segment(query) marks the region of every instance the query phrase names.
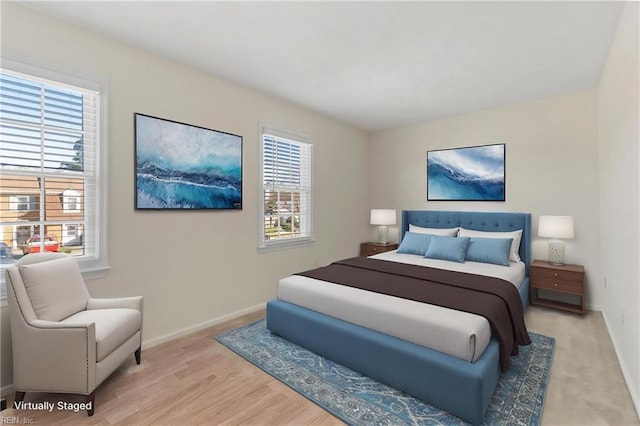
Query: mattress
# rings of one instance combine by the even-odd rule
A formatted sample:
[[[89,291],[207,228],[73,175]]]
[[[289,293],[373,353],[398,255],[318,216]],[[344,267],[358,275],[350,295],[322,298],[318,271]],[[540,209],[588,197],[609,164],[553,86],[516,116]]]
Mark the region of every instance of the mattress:
[[[437,306],[335,284],[295,275],[279,280],[278,291],[278,299],[420,345],[469,362],[474,362],[481,356],[491,339],[491,330],[487,319],[477,315]],[[399,254],[393,251],[371,256],[378,259],[486,275],[505,279],[517,287],[525,277],[525,265],[521,262],[512,262],[509,267],[472,262],[458,263],[439,260],[427,259],[415,255]]]

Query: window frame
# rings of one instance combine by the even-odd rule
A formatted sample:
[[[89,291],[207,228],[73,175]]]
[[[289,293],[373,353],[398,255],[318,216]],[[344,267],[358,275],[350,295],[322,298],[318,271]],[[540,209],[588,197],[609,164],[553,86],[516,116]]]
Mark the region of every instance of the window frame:
[[[32,195],[9,195],[9,210],[14,211],[22,212],[33,211],[37,209],[35,207],[37,203],[36,197]],[[26,208],[21,208],[21,206],[26,206]]]
[[[81,211],[78,205],[82,202],[78,199],[81,199],[81,195],[78,190],[69,189],[64,191],[63,192],[63,211],[65,214],[72,213],[77,213]]]
[[[53,85],[63,87],[67,86],[97,92],[99,99],[97,103],[99,111],[96,116],[95,167],[94,200],[85,204],[86,217],[84,225],[85,229],[92,229],[95,236],[95,253],[75,257],[78,262],[81,272],[86,276],[102,276],[110,269],[108,255],[108,154],[108,98],[109,88],[108,81],[104,78],[67,69],[59,64],[53,64],[35,63],[3,54],[1,58],[2,62],[0,69],[4,72],[18,74],[25,78],[30,78],[48,81]],[[4,292],[1,298],[6,299]]]
[[[281,130],[271,126],[261,126],[259,138],[259,184],[260,198],[258,214],[259,215],[258,232],[258,250],[269,250],[300,246],[309,244],[315,242],[314,229],[314,222],[313,218],[314,214],[313,177],[313,151],[314,146],[312,138],[308,136]],[[308,150],[308,190],[304,191],[308,194],[309,199],[308,206],[308,225],[309,232],[303,236],[291,238],[271,239],[267,240],[265,237],[265,196],[264,173],[265,166],[264,151],[265,135],[270,135],[279,138],[286,139],[301,145],[307,145]]]

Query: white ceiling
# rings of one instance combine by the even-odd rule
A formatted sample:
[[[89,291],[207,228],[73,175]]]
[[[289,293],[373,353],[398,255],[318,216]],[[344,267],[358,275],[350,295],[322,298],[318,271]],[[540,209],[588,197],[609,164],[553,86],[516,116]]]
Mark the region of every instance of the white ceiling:
[[[95,31],[194,66],[245,86],[280,97],[367,130],[377,130],[597,87],[623,6],[620,2],[206,2],[58,2],[27,3],[30,7]]]

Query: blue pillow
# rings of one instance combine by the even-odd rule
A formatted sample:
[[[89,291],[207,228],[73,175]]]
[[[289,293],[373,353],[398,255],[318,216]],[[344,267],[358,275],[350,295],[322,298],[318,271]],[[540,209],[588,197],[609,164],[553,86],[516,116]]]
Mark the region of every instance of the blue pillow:
[[[466,260],[470,261],[500,265],[509,266],[509,257],[513,238],[488,238],[470,237],[470,242],[466,254]]]
[[[433,235],[427,251],[424,257],[434,259],[446,260],[460,263],[464,263],[467,249],[469,243],[470,237],[462,237],[440,236]]]
[[[412,254],[424,256],[429,246],[432,235],[428,234],[423,234],[410,232],[406,232],[398,249],[396,253]]]

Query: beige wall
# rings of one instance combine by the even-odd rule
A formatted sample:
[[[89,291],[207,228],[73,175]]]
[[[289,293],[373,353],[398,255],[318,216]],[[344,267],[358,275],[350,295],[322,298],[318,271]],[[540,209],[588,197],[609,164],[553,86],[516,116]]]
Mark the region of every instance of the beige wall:
[[[599,306],[602,291],[598,284],[600,269],[598,242],[598,219],[597,98],[595,90],[577,93],[394,129],[375,133],[371,139],[371,174],[370,197],[373,205],[393,208],[484,211],[516,211],[533,213],[533,258],[547,259],[547,240],[537,238],[537,223],[539,215],[574,215],[576,239],[566,241],[566,262],[585,264],[588,283],[588,304],[592,307]],[[488,144],[506,143],[506,202],[426,202],[426,150]]]
[[[640,386],[638,260],[638,163],[638,4],[628,3],[599,90],[587,91],[379,132],[370,135],[286,102],[242,88],[196,70],[42,16],[14,4],[2,2],[2,51],[39,64],[105,77],[109,82],[109,177],[110,261],[112,268],[106,277],[89,281],[90,290],[98,297],[137,294],[145,295],[145,342],[158,342],[177,333],[258,306],[273,296],[278,277],[337,258],[355,255],[360,241],[375,238],[375,229],[367,225],[368,207],[407,209],[441,209],[532,212],[535,235],[540,214],[570,214],[576,219],[576,239],[567,242],[567,261],[586,265],[590,306],[603,310],[636,404]],[[133,112],[140,112],[244,135],[244,209],[239,212],[137,212],[133,210]],[[298,249],[261,253],[257,251],[259,178],[258,173],[258,140],[259,122],[311,135],[315,143],[315,244]],[[507,200],[503,203],[426,202],[426,150],[503,142],[507,145]],[[6,308],[1,309],[1,386],[11,384],[10,343]],[[546,240],[534,238],[535,258],[546,258]]]
[[[278,278],[340,258],[357,255],[360,241],[368,237],[368,149],[366,133],[287,102],[240,87],[199,71],[43,16],[15,4],[2,2],[2,53],[11,57],[75,73],[99,76],[109,81],[109,208],[110,272],[103,278],[89,281],[90,292],[97,297],[143,295],[145,299],[145,343],[158,342],[181,331],[203,325],[261,305],[274,296]],[[244,136],[244,207],[242,211],[156,212],[134,211],[133,112],[139,112],[237,134]],[[258,252],[259,162],[259,123],[311,136],[314,143],[314,223],[316,242],[301,248],[266,252]],[[11,384],[8,325],[6,308],[2,308],[2,385]]]
[[[629,2],[625,7],[598,91],[599,113],[600,223],[602,274],[607,283],[601,304],[604,317],[615,347],[637,411],[640,412],[640,251],[639,247],[640,233],[640,193],[639,178],[640,156],[639,141],[640,137],[639,78],[639,3]]]

